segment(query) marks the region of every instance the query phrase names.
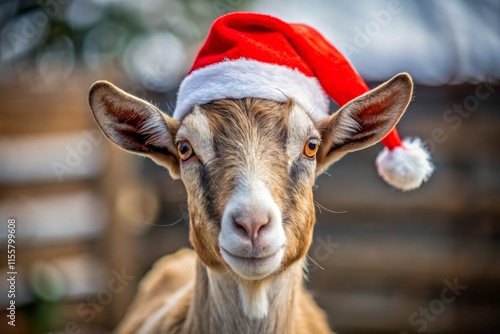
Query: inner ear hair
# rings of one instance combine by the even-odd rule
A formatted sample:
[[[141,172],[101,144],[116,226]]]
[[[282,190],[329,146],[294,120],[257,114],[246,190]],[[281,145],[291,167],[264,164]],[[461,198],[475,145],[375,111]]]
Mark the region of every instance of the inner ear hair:
[[[411,77],[406,73],[400,73],[381,85],[351,101],[329,117],[318,122],[316,126],[322,134],[322,144],[318,153],[319,167],[323,170],[330,164],[338,160],[348,153],[366,148],[380,141],[392,130],[404,113],[412,97],[413,85]]]
[[[96,122],[107,137],[113,142],[125,150],[150,157],[159,164],[168,168],[174,178],[178,176],[178,160],[177,151],[173,140],[181,122],[163,114],[153,105],[125,92],[107,81],[98,81],[91,86],[89,93],[89,104]]]

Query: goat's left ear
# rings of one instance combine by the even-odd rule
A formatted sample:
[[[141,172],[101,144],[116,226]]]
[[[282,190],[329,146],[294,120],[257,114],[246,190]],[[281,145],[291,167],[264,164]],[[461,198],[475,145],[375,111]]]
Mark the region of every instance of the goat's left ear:
[[[330,165],[348,153],[366,148],[382,140],[395,126],[405,111],[412,97],[413,85],[411,77],[405,73],[401,73],[374,89],[349,102],[334,114],[320,121],[316,125],[322,136],[322,142],[317,155],[317,176]]]
[[[110,140],[122,148],[133,153],[148,156],[158,164],[167,168],[174,179],[178,179],[180,175],[179,157],[173,141],[180,122],[161,113],[156,107],[149,103],[133,96],[125,92],[108,82],[104,81],[98,81],[91,86],[89,94],[89,104],[95,119],[100,128]]]

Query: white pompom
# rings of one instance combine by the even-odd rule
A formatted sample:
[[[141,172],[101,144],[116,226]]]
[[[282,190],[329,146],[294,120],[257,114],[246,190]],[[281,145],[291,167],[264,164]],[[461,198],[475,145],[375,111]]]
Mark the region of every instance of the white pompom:
[[[434,169],[429,153],[423,145],[419,138],[410,139],[408,138],[403,141],[403,147],[398,147],[391,150],[385,148],[377,157],[376,164],[379,175],[389,184],[401,190],[406,191],[418,188],[421,184],[429,179]]]

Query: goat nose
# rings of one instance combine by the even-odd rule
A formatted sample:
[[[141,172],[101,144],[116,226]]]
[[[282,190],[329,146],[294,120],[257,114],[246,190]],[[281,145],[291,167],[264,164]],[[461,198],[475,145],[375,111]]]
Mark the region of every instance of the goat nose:
[[[234,222],[237,228],[242,229],[246,232],[247,236],[252,240],[252,242],[256,240],[262,228],[269,223],[269,217],[266,215],[258,215],[252,216],[240,215],[234,218]]]

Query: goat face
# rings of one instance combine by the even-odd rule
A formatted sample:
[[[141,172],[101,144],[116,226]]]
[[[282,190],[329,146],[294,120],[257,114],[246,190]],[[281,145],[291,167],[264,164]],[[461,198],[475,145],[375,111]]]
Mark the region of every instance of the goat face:
[[[412,94],[412,79],[406,74],[400,74],[382,85],[348,103],[337,112],[315,123],[302,108],[290,101],[279,102],[250,98],[235,100],[220,100],[197,106],[181,121],[163,115],[157,108],[124,92],[107,82],[97,82],[91,88],[89,102],[96,121],[108,138],[126,150],[151,157],[155,162],[168,168],[173,178],[182,178],[188,193],[190,221],[190,240],[201,260],[214,270],[224,272],[229,270],[244,280],[261,280],[276,273],[305,256],[311,242],[315,218],[312,191],[312,186],[316,175],[347,153],[373,145],[390,132],[406,109]]]
[[[241,278],[251,280],[262,279],[304,256],[311,242],[313,226],[315,220],[312,190],[316,167],[315,153],[319,147],[320,135],[309,115],[291,101],[282,103],[256,99],[221,100],[197,107],[184,119],[177,133],[177,139],[181,157],[181,175],[188,192],[191,223],[191,241],[203,261],[213,267],[229,268]]]

